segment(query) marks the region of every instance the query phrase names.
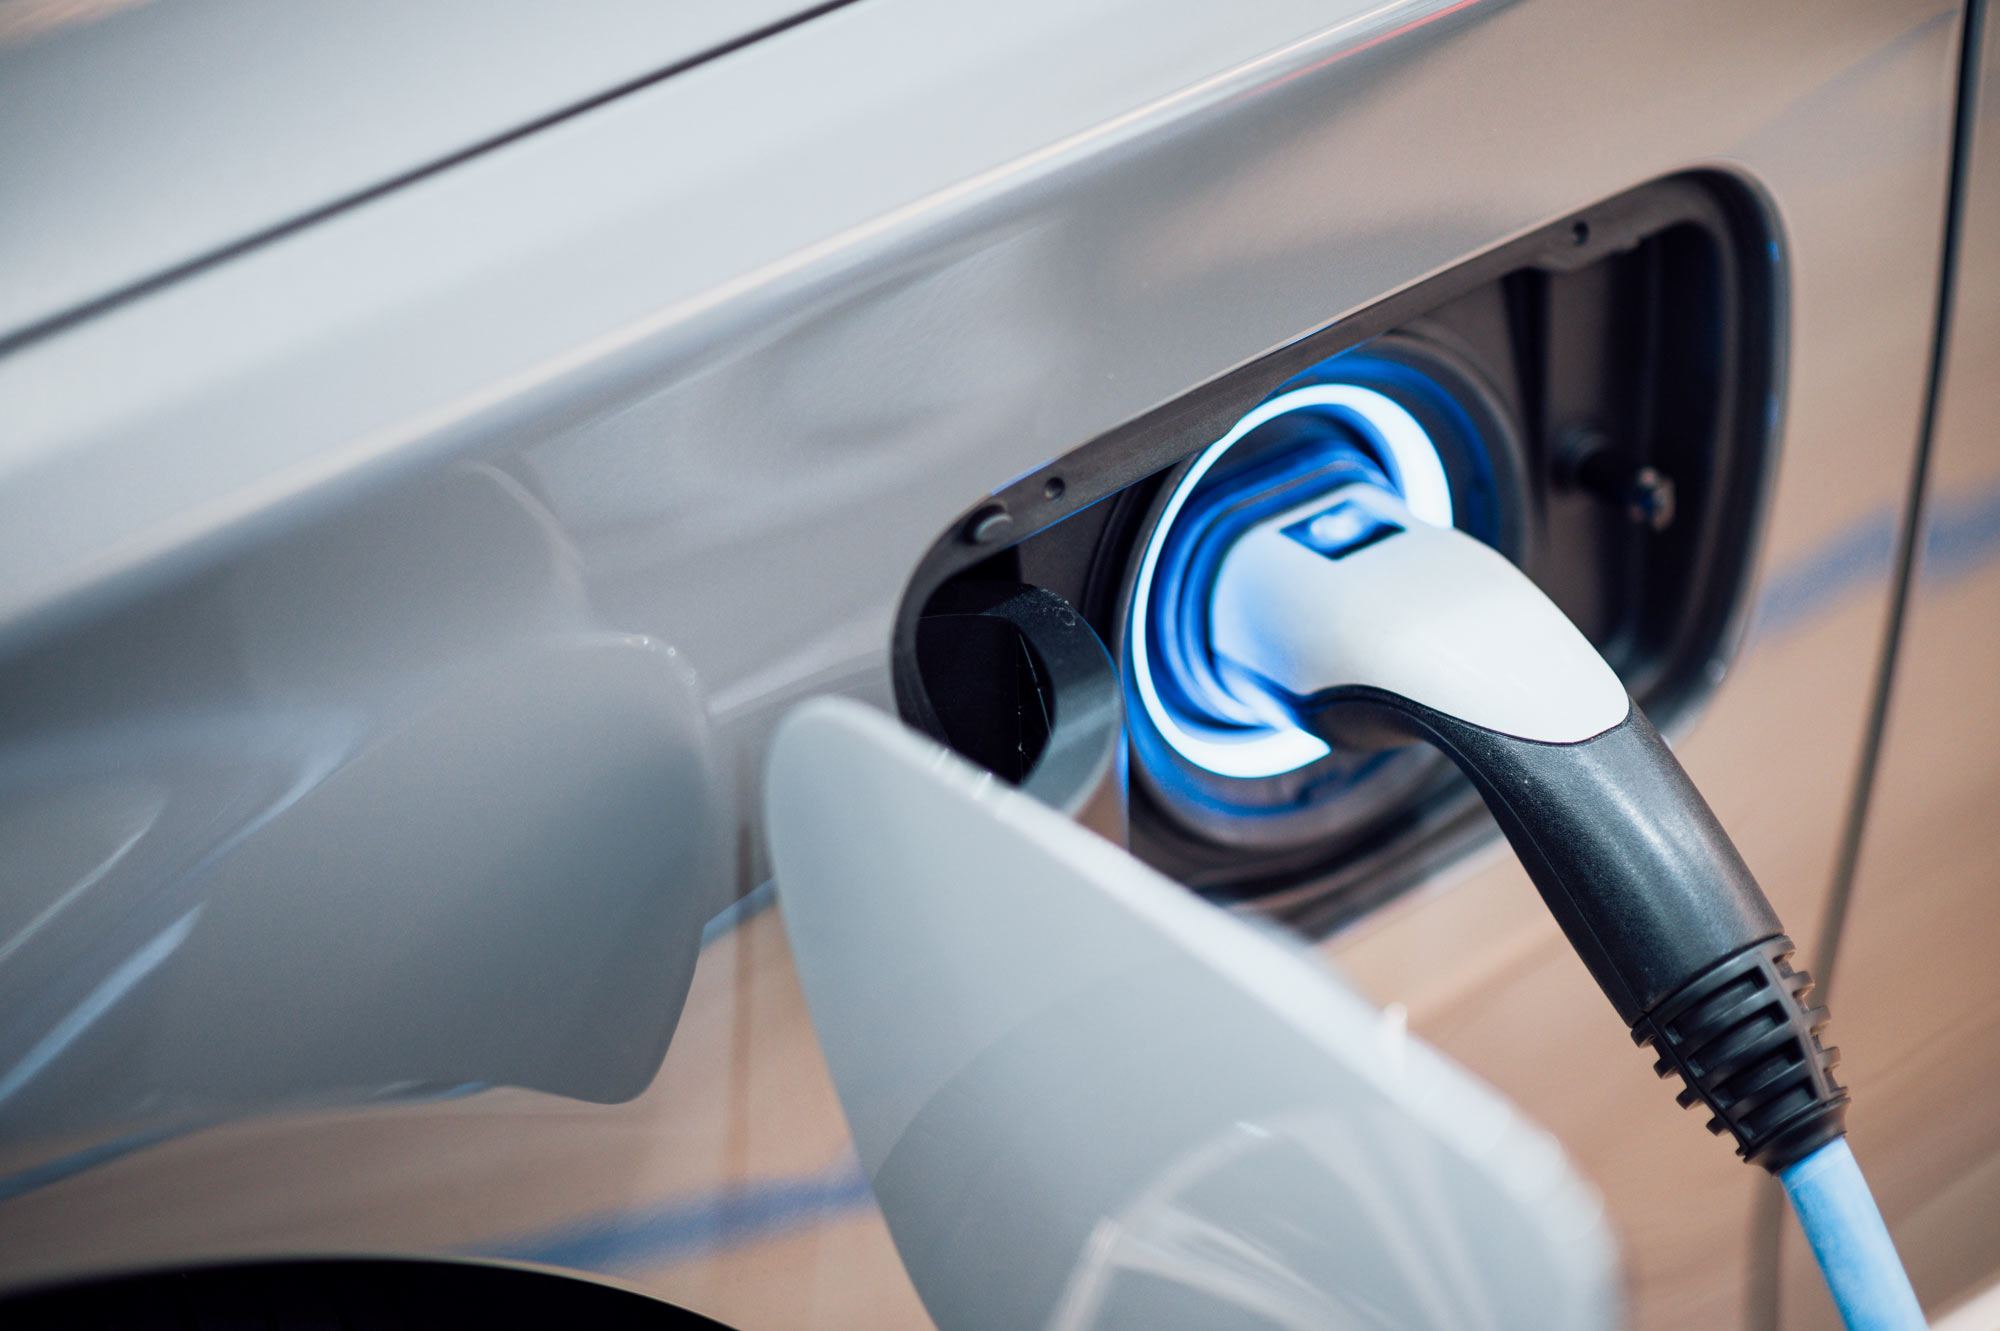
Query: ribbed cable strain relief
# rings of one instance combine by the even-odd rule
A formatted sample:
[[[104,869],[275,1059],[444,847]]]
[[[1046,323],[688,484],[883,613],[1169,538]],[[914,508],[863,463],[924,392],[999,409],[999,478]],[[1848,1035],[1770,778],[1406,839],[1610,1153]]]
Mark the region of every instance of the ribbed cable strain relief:
[[[1652,1046],[1660,1055],[1654,1069],[1662,1078],[1678,1073],[1686,1085],[1677,1098],[1684,1109],[1702,1101],[1713,1115],[1706,1126],[1718,1135],[1726,1131],[1736,1138],[1739,1155],[1775,1173],[1843,1134],[1848,1094],[1832,1077],[1839,1050],[1823,1045],[1818,1036],[1829,1020],[1828,1010],[1805,1002],[1814,984],[1809,975],[1788,965],[1796,947],[1780,934],[1723,959],[1655,1006],[1632,1025],[1635,1043]]]

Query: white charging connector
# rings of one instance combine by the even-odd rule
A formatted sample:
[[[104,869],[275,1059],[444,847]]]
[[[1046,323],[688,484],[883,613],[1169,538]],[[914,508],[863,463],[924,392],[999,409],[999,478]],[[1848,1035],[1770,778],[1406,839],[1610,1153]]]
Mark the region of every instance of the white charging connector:
[[[1631,705],[1622,683],[1589,642],[1537,586],[1494,550],[1455,528],[1424,522],[1381,488],[1358,483],[1312,499],[1261,523],[1235,541],[1216,576],[1209,602],[1210,640],[1218,673],[1238,696],[1261,685],[1291,699],[1309,699],[1339,689],[1371,688],[1393,692],[1413,702],[1507,736],[1552,743],[1574,743],[1604,733],[1625,720]]]
[[[1191,537],[1209,544],[1188,566],[1207,570],[1207,584],[1187,589],[1201,646],[1181,683],[1183,695],[1224,715],[1250,707],[1275,727],[1288,723],[1330,744],[1375,747],[1427,740],[1451,757],[1479,791],[1568,937],[1639,1042],[1656,1048],[1660,1075],[1681,1074],[1683,1105],[1706,1104],[1712,1131],[1732,1134],[1742,1155],[1783,1178],[1851,1326],[1890,1329],[1921,1325],[1921,1312],[1843,1138],[1847,1093],[1831,1076],[1838,1054],[1819,1040],[1828,1012],[1807,1002],[1812,980],[1788,964],[1795,947],[1719,822],[1612,670],[1585,637],[1517,567],[1463,532],[1419,520],[1382,488],[1362,482],[1322,490],[1246,526],[1217,523]]]
[[[1216,715],[1256,713],[1333,745],[1367,749],[1427,741],[1447,755],[1475,785],[1584,962],[1639,1040],[1657,1046],[1663,1072],[1679,1071],[1689,1088],[1683,1102],[1704,1101],[1746,1157],[1777,1172],[1842,1134],[1847,1095],[1830,1074],[1837,1055],[1816,1038],[1827,1013],[1805,1002],[1811,981],[1788,965],[1794,949],[1764,894],[1705,801],[1602,656],[1535,584],[1501,555],[1457,529],[1423,521],[1380,486],[1349,480],[1290,498],[1247,523],[1219,520],[1189,533],[1203,581],[1184,590],[1190,646],[1180,692],[1196,706],[1225,694]]]

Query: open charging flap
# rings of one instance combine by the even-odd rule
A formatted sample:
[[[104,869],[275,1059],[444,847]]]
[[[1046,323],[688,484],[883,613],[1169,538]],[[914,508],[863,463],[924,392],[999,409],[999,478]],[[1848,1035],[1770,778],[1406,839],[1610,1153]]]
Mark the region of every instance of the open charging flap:
[[[1620,1322],[1616,1251],[1595,1192],[1574,1173],[1555,1142],[1484,1085],[1390,1021],[1304,948],[1201,901],[1113,845],[877,711],[846,700],[816,699],[794,710],[777,733],[768,767],[767,816],[784,921],[808,1005],[861,1158],[910,1278],[943,1331],[1110,1328],[1604,1328]]]

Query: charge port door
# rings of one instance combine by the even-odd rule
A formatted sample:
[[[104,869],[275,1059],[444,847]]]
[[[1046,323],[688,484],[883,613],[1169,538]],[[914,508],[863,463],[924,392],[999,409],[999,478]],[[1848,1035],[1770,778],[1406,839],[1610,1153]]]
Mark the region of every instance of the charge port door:
[[[881,713],[846,700],[819,699],[799,707],[777,732],[767,773],[766,814],[785,925],[813,1020],[856,1144],[905,1267],[941,1328],[1319,1328],[1332,1326],[1604,1328],[1620,1321],[1615,1252],[1595,1193],[1573,1173],[1553,1139],[1349,988],[1315,956],[1189,894],[1105,839]]]

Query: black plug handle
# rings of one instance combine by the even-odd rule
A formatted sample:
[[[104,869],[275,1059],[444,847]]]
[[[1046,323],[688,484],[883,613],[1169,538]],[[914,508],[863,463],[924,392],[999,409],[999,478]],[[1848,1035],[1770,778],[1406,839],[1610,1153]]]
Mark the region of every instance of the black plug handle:
[[[1343,688],[1312,698],[1299,708],[1303,720],[1333,742],[1374,745],[1422,738],[1447,754],[1475,785],[1569,940],[1638,1041],[1656,1045],[1661,1075],[1679,1071],[1688,1085],[1681,1103],[1706,1102],[1716,1115],[1710,1129],[1734,1134],[1741,1154],[1776,1171],[1841,1133],[1847,1095],[1829,1075],[1838,1055],[1816,1038],[1827,1013],[1804,1004],[1811,980],[1785,963],[1794,948],[1759,885],[1702,796],[1644,714],[1634,705],[1623,722],[1579,743],[1544,743],[1485,729],[1379,689]]]

